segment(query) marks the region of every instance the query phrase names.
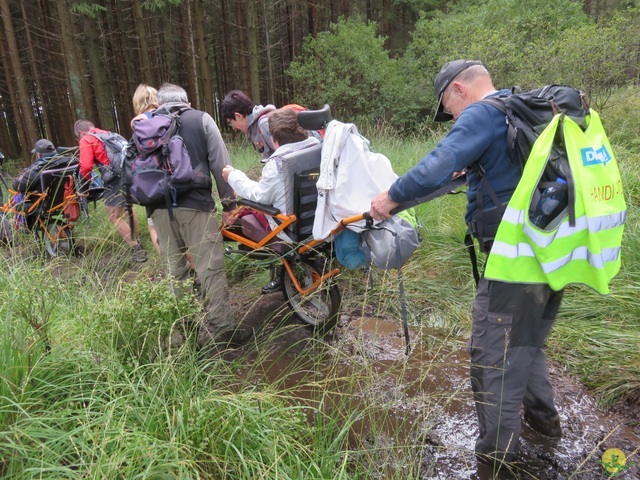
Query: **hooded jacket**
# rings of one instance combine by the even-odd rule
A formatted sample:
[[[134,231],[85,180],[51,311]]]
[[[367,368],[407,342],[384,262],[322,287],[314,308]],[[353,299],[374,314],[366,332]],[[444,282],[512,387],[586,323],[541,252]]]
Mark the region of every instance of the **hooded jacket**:
[[[256,149],[260,152],[264,160],[268,159],[276,150],[269,130],[268,121],[268,114],[276,110],[274,105],[269,104],[265,106],[260,105],[256,105],[253,109],[252,113],[247,116],[248,124],[247,133]]]

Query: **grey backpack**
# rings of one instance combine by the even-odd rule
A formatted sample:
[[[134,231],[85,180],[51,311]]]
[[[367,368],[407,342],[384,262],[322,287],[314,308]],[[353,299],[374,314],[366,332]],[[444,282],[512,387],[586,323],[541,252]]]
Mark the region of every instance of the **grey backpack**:
[[[89,134],[99,139],[103,144],[109,161],[109,165],[103,165],[99,168],[104,183],[109,183],[114,181],[119,178],[122,172],[123,161],[128,142],[124,137],[117,133],[113,132],[109,132],[103,133],[99,132],[89,133]]]

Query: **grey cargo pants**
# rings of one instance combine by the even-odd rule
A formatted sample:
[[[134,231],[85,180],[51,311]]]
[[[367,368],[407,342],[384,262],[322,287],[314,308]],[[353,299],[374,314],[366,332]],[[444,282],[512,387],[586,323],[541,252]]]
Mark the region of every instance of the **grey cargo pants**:
[[[237,325],[229,311],[228,301],[229,291],[224,266],[223,240],[218,225],[217,213],[177,207],[173,211],[174,221],[170,220],[168,209],[155,209],[151,217],[158,234],[161,256],[168,266],[169,272],[174,279],[181,281],[189,279],[189,267],[185,254],[188,249],[194,261],[196,274],[201,283],[201,292],[205,312],[204,325],[200,325],[202,332],[209,332],[209,337],[233,328]],[[174,286],[174,293],[179,297],[183,293]],[[209,338],[198,339],[203,345]]]
[[[471,382],[479,424],[479,433],[475,451],[480,460],[489,463],[496,461],[512,462],[517,458],[520,430],[520,411],[523,404],[528,415],[543,419],[557,416],[546,358],[543,348],[559,309],[562,293],[551,290],[547,284],[514,284],[492,281],[481,278],[472,311],[472,333],[469,345]]]

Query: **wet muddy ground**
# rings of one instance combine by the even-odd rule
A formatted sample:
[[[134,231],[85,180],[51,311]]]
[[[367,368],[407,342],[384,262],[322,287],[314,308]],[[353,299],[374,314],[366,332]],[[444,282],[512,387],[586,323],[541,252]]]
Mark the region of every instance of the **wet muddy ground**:
[[[334,416],[341,416],[350,424],[349,447],[363,456],[357,460],[371,463],[372,478],[400,478],[399,472],[406,472],[407,478],[436,479],[474,479],[493,478],[490,473],[478,470],[473,453],[477,431],[475,411],[468,380],[468,359],[465,339],[443,337],[442,332],[434,329],[411,327],[412,350],[406,357],[401,323],[390,319],[343,315],[333,335],[318,342],[310,330],[291,316],[280,293],[262,296],[243,293],[236,307],[257,330],[256,342],[243,348],[246,368],[241,374],[255,383],[267,383],[294,396],[303,405],[322,405]],[[601,409],[579,382],[562,371],[560,366],[552,364],[550,369],[563,429],[563,438],[554,441],[536,432],[523,423],[517,478],[549,480],[572,479],[596,480],[610,477],[602,466],[602,453],[611,448],[620,449],[627,457],[627,469],[616,473],[615,478],[639,479],[640,416],[637,405],[620,405],[608,412]]]

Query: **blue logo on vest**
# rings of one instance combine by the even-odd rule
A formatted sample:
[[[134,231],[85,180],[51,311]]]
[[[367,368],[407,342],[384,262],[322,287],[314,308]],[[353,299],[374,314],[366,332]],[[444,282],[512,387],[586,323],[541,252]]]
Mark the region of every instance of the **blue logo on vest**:
[[[599,149],[589,148],[585,148],[581,149],[582,160],[584,166],[592,166],[600,164],[607,165],[605,164],[613,158],[604,145]]]

